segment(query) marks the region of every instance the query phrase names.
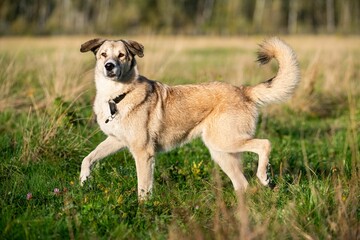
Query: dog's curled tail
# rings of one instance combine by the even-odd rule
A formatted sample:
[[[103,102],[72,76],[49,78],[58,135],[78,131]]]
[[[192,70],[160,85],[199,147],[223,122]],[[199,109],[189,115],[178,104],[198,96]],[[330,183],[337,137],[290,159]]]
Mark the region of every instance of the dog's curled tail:
[[[284,101],[290,97],[293,93],[295,89],[298,85],[300,80],[300,71],[297,60],[296,55],[292,48],[278,38],[274,37],[264,41],[260,46],[258,53],[258,58],[257,60],[261,65],[266,64],[273,58],[277,60],[279,65],[279,69],[277,75],[269,80],[249,88],[249,93],[250,98],[260,105],[263,105],[275,102],[279,102]]]

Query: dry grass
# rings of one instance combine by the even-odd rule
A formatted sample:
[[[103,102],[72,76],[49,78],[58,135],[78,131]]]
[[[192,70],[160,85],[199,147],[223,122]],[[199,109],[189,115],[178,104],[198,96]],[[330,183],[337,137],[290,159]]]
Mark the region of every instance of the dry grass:
[[[51,38],[0,38],[0,62],[2,69],[0,76],[2,96],[0,100],[0,110],[33,106],[35,110],[44,107],[60,96],[68,100],[73,99],[93,88],[92,79],[93,56],[89,54],[84,55],[79,52],[79,45],[90,37],[53,37]],[[147,77],[173,84],[192,82],[199,82],[219,80],[229,82],[236,85],[245,84],[253,84],[266,79],[274,73],[276,68],[259,68],[254,61],[257,44],[261,42],[263,37],[224,38],[214,37],[172,37],[140,36],[131,38],[143,43],[145,47],[145,57],[138,60],[140,72]],[[356,81],[359,77],[357,57],[360,51],[358,37],[335,37],[321,36],[317,37],[303,36],[283,37],[295,50],[298,54],[303,76],[300,88],[292,105],[302,111],[322,115],[329,113],[334,104],[345,104],[349,90],[353,96],[359,94],[360,88]]]

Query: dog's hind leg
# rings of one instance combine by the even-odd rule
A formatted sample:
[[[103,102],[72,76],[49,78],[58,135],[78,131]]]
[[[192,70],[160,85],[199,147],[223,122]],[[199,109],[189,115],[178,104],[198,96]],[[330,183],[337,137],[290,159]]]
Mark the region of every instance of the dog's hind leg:
[[[250,139],[252,140],[248,140],[237,149],[240,152],[253,152],[257,154],[258,154],[259,158],[257,172],[257,176],[260,181],[264,186],[268,186],[270,180],[267,175],[267,169],[269,162],[269,157],[271,150],[271,144],[269,140],[265,139]]]
[[[269,179],[267,175],[267,169],[269,162],[269,157],[271,149],[271,145],[269,140],[265,139],[257,139],[239,140],[228,138],[226,142],[217,140],[217,138],[213,138],[207,137],[205,142],[207,146],[211,149],[222,152],[234,153],[247,152],[252,152],[258,154],[259,158],[257,172],[257,176],[262,184],[265,186],[269,186]]]
[[[89,155],[84,158],[81,165],[80,180],[81,186],[90,174],[91,168],[92,165],[97,161],[101,159],[122,149],[122,148],[126,146],[119,140],[113,137],[109,136],[94,149]]]
[[[265,139],[249,139],[251,140],[242,141],[238,143],[234,143],[226,149],[226,151],[233,152],[252,152],[258,154],[259,158],[257,172],[257,176],[260,181],[264,186],[268,186],[269,184],[269,179],[267,175],[267,169],[269,162],[269,157],[271,150],[271,144],[269,140]]]
[[[227,175],[230,179],[231,180],[235,190],[238,191],[243,191],[247,188],[248,184],[247,180],[243,174],[240,159],[240,154],[234,153],[219,152],[219,151],[210,150],[211,155],[214,160],[221,168]]]

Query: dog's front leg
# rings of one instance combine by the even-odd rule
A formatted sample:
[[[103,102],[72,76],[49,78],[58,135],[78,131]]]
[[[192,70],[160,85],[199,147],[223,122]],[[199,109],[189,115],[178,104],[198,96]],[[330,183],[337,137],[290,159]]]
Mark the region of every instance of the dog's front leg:
[[[139,201],[143,201],[148,199],[151,195],[152,194],[153,182],[153,176],[155,161],[154,152],[152,151],[141,150],[139,151],[132,152],[135,159],[137,175],[138,183],[138,195]]]
[[[81,186],[88,177],[90,175],[91,167],[95,162],[103,158],[120,150],[125,146],[123,142],[113,137],[109,136],[94,149],[89,155],[84,158],[81,165],[80,180]]]

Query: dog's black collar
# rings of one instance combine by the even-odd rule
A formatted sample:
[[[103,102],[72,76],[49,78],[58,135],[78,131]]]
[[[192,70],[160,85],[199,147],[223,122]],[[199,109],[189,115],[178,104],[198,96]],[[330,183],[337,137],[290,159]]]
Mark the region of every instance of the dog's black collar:
[[[116,105],[117,104],[121,101],[123,100],[127,93],[122,93],[124,94],[121,94],[114,98],[109,100],[108,102],[110,110],[111,116],[105,120],[105,123],[107,123],[115,118],[115,116],[118,111]]]

